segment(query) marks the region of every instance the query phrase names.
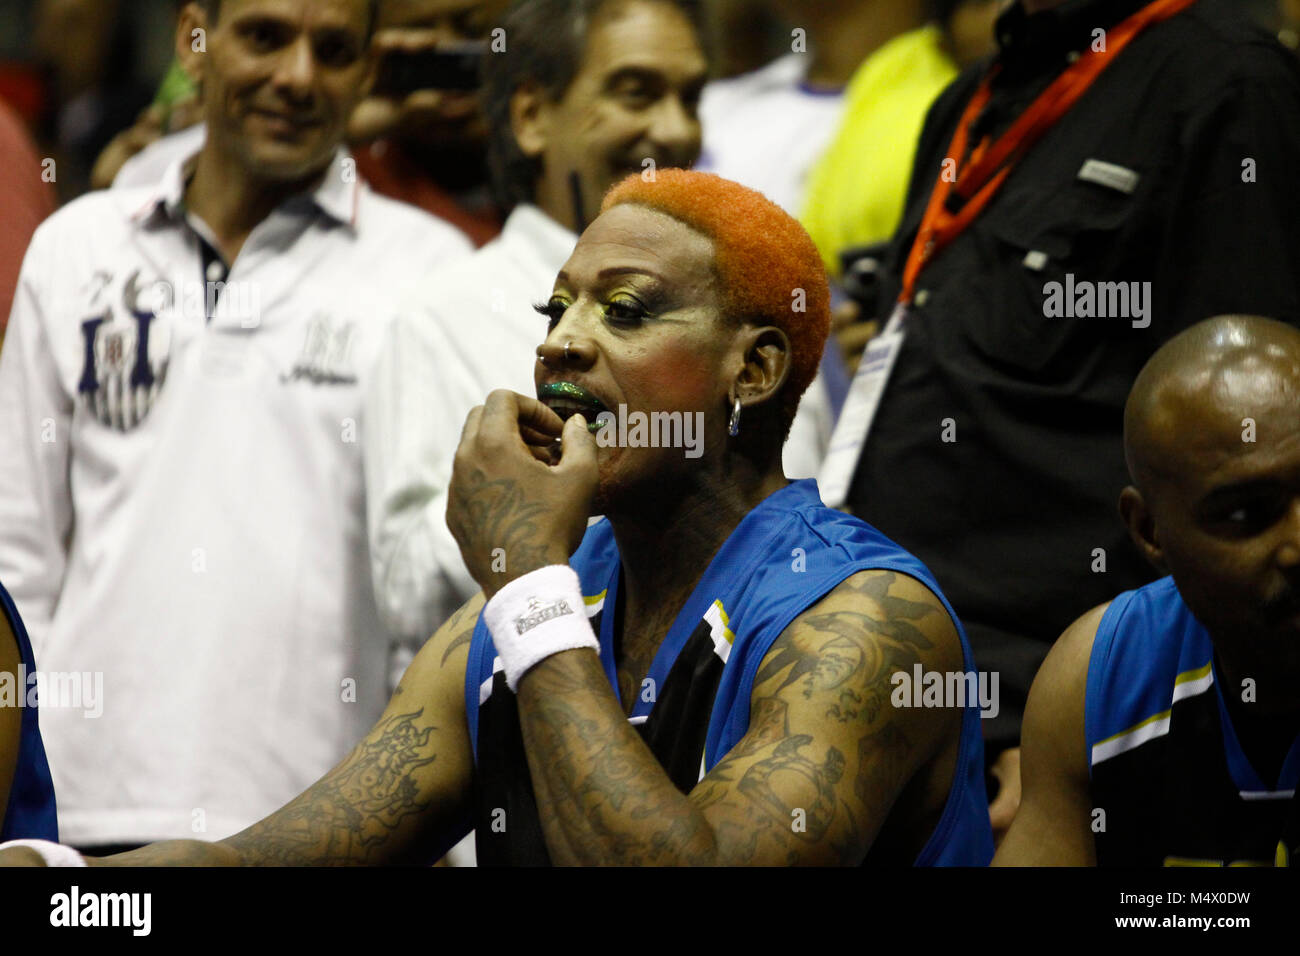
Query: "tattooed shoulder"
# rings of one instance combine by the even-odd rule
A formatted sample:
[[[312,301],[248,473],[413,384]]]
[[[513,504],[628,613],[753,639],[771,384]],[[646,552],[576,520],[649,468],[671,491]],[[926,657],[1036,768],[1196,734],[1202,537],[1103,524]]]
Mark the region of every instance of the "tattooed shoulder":
[[[691,795],[694,803],[709,816],[723,860],[729,863],[860,863],[865,859],[901,792],[951,734],[950,716],[904,714],[890,705],[891,675],[919,663],[926,668],[961,667],[962,655],[956,628],[940,599],[919,581],[895,572],[875,570],[855,573],[801,614],[777,637],[761,661],[751,689],[749,723],[744,737],[711,769]]]
[[[962,657],[955,627],[940,599],[915,579],[889,571],[863,571],[853,575],[794,621],[775,641],[760,666],[754,685],[756,696],[827,701],[825,716],[841,723],[864,718],[874,722],[888,696],[891,676],[898,671],[910,672],[916,663],[931,668],[960,668]]]

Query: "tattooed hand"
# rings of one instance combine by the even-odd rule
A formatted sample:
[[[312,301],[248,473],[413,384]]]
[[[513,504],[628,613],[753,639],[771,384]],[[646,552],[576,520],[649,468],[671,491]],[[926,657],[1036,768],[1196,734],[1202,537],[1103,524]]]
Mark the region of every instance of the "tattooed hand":
[[[499,389],[489,396],[486,404],[470,411],[457,452],[449,492],[447,520],[468,568],[488,599],[512,579],[544,566],[565,563],[581,542],[597,483],[596,447],[582,417],[577,414],[564,424],[553,411],[535,399]],[[558,461],[548,464],[537,445],[561,434],[563,451]]]

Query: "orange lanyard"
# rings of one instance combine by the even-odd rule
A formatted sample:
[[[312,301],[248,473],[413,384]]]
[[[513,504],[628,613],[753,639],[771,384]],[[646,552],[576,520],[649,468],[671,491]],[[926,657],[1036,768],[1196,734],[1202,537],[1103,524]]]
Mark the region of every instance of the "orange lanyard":
[[[946,156],[955,161],[965,165],[953,175],[945,169],[932,192],[922,223],[905,265],[900,302],[910,305],[921,270],[984,211],[1011,171],[1028,150],[1077,102],[1128,43],[1150,25],[1173,16],[1190,6],[1196,0],[1156,0],[1107,33],[1103,53],[1090,49],[1065,70],[994,144],[986,137],[967,158],[969,131],[990,100],[997,65],[986,74],[962,116]],[[958,213],[949,212],[947,203],[954,190],[964,203]]]

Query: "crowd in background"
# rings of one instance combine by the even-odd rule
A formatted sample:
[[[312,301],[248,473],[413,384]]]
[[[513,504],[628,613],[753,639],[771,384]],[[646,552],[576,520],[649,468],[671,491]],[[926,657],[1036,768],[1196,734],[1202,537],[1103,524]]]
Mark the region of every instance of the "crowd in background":
[[[100,850],[193,832],[183,807],[213,806],[206,833],[230,833],[282,803],[331,765],[378,714],[381,685],[475,588],[445,525],[451,454],[466,415],[495,386],[530,394],[540,304],[608,188],[626,175],[690,165],[756,188],[801,221],[816,244],[835,290],[835,332],[796,417],[783,455],[789,478],[824,475],[859,356],[885,329],[899,295],[913,307],[896,388],[844,475],[839,499],[929,564],[962,618],[981,666],[1003,673],[1004,716],[985,728],[995,832],[1004,833],[1019,801],[1019,731],[1029,687],[1053,639],[1091,605],[1154,577],[1126,543],[1122,523],[1100,534],[1124,480],[1119,413],[1138,370],[1159,344],[1201,318],[1235,310],[1296,322],[1294,195],[1263,184],[1244,200],[1205,180],[1251,155],[1266,175],[1297,145],[1289,90],[1234,101],[1207,74],[1202,99],[1164,105],[1116,90],[1087,130],[1134,164],[1058,171],[1036,153],[1007,188],[1008,199],[917,278],[912,239],[931,222],[926,207],[959,116],[993,56],[1005,65],[984,122],[991,136],[1004,132],[1051,78],[1044,54],[1079,25],[1063,19],[1057,36],[1022,36],[1005,0],[718,0],[669,15],[653,0],[639,29],[564,37],[551,27],[600,10],[602,0],[529,0],[504,53],[486,52],[475,80],[436,90],[390,71],[338,121],[348,164],[383,203],[325,183],[312,194],[331,222],[294,225],[319,243],[310,264],[275,259],[280,240],[260,226],[282,212],[201,167],[210,194],[181,203],[184,162],[204,151],[220,114],[173,45],[183,4],[140,0],[40,0],[27,7],[0,3],[0,318],[22,315],[0,390],[7,438],[37,435],[45,418],[33,410],[70,381],[95,421],[128,437],[154,408],[186,331],[146,322],[119,336],[89,324],[47,343],[63,261],[54,235],[28,249],[38,225],[59,207],[78,209],[107,257],[135,228],[106,197],[123,189],[160,220],[183,224],[202,199],[212,211],[184,242],[105,273],[105,300],[140,303],[139,269],[156,268],[178,295],[166,261],[195,253],[208,280],[235,285],[256,263],[262,324],[281,308],[297,322],[276,347],[295,376],[316,382],[361,375],[356,401],[322,400],[301,416],[252,388],[223,407],[174,383],[164,421],[185,422],[169,446],[107,451],[66,403],[56,422],[82,444],[59,459],[40,451],[0,472],[0,570],[50,667],[204,668],[182,683],[201,706],[150,679],[119,682],[140,712],[94,726],[114,744],[55,714],[45,730],[70,842]],[[1173,319],[1154,341],[1062,326],[1045,338],[1007,320],[1055,267],[1156,283],[1156,310]],[[379,0],[372,41],[382,58],[493,41],[509,0]],[[245,634],[249,653],[284,629],[308,633],[255,688],[223,676],[209,649],[233,629]],[[1286,46],[1300,38],[1298,0],[1233,4]],[[959,457],[938,460],[913,424],[944,421],[947,408],[965,413]],[[252,763],[259,785],[241,791],[186,769],[189,751],[221,752],[207,773]],[[373,333],[312,316],[345,302],[393,315]],[[150,724],[186,712],[193,724],[153,756],[133,753]],[[341,680],[360,676],[368,704],[343,718],[323,702]],[[153,619],[193,643],[161,653],[140,632]],[[196,375],[238,377],[239,356],[208,353]],[[253,428],[263,462],[220,461]],[[644,46],[662,67],[618,73],[619,58]],[[250,496],[265,499],[244,527],[215,531]],[[334,249],[341,225],[361,223],[372,242]],[[1089,573],[1088,554],[1102,544],[1112,564],[1104,581]],[[611,77],[617,116],[584,83]],[[225,303],[203,302],[208,322],[240,321]],[[337,431],[364,420],[364,438],[339,446]],[[228,711],[260,694],[232,735]],[[212,561],[202,594],[192,584],[195,563]],[[1076,194],[1075,173],[1110,192]],[[274,745],[255,739],[265,724],[284,730]],[[111,646],[90,652],[96,630],[114,634]],[[16,291],[25,254],[31,298]],[[1016,512],[1051,499],[1031,522]]]

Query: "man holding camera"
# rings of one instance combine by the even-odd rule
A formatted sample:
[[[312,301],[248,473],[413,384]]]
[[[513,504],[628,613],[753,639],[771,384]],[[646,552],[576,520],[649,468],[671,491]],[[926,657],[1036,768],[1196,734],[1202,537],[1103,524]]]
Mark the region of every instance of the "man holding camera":
[[[487,169],[488,134],[481,107],[480,85],[484,61],[507,42],[498,25],[509,0],[381,0],[375,47],[380,63],[375,88],[353,113],[348,132],[361,174],[378,193],[416,206],[459,228],[478,247],[497,236],[501,227],[500,212],[491,190]]]

